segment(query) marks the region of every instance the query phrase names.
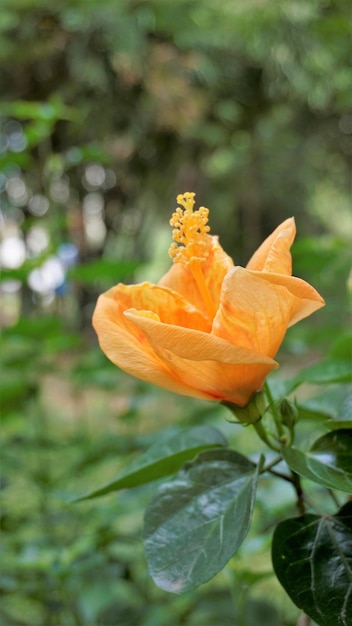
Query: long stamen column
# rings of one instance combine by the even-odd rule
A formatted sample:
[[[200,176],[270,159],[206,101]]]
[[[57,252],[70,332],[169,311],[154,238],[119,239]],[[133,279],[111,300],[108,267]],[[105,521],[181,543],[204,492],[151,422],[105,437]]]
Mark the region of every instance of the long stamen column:
[[[187,192],[177,196],[177,201],[184,209],[178,207],[171,217],[170,224],[173,228],[173,237],[174,241],[169,250],[169,256],[173,259],[174,263],[179,262],[183,263],[191,272],[203,300],[206,311],[210,321],[214,318],[216,311],[214,303],[205,280],[202,266],[206,259],[209,253],[209,231],[208,220],[209,210],[203,206],[193,212],[193,207],[195,203],[194,198],[195,194],[191,192]]]

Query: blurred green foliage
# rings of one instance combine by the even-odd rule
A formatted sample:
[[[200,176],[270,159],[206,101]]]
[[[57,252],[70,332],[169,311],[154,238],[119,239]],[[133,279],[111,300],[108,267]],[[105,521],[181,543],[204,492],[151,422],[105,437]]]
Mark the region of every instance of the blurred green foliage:
[[[220,576],[199,590],[176,599],[156,589],[148,577],[140,537],[142,513],[150,488],[97,502],[71,505],[68,500],[106,481],[154,440],[157,429],[216,420],[238,440],[247,454],[257,452],[246,432],[233,434],[218,407],[171,396],[135,382],[112,367],[100,353],[89,326],[96,296],[114,283],[160,275],[168,267],[166,227],[177,193],[194,189],[199,203],[211,207],[211,228],[237,263],[245,263],[261,239],[288,215],[296,216],[299,236],[293,250],[295,274],[311,282],[327,300],[327,307],[312,320],[290,330],[280,358],[284,371],[295,371],[327,352],[340,329],[347,325],[351,222],[348,206],[352,124],[349,84],[349,2],[342,0],[213,1],[209,0],[58,0],[54,4],[38,0],[0,0],[0,159],[2,300],[1,398],[2,428],[2,554],[0,622],[2,626],[159,626],[230,624],[261,626],[265,612],[267,626],[294,625],[298,613],[271,575],[268,530],[278,512],[283,515],[294,505],[280,492],[259,497],[254,522],[256,533]]]

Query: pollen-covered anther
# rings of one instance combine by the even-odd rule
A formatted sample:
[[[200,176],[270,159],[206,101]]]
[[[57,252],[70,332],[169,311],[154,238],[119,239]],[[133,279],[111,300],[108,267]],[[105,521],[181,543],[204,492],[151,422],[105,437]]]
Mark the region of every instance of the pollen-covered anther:
[[[204,261],[208,254],[208,246],[207,235],[211,228],[207,225],[208,221],[209,210],[205,207],[201,207],[197,210],[193,211],[195,193],[191,192],[187,192],[177,196],[177,200],[184,208],[184,210],[178,207],[171,217],[170,224],[173,228],[173,237],[174,241],[171,245],[169,251],[169,256],[176,262],[181,262],[188,265],[191,260]]]

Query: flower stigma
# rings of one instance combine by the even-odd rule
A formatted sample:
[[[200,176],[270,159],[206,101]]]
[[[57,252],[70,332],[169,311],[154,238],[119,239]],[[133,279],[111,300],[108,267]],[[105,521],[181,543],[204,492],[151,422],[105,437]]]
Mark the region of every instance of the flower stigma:
[[[210,321],[215,317],[216,311],[215,305],[204,276],[202,267],[208,256],[210,248],[209,235],[210,228],[208,222],[209,209],[201,207],[193,212],[195,192],[186,192],[177,196],[177,202],[184,208],[178,207],[171,217],[170,224],[173,228],[173,242],[170,247],[169,254],[174,263],[182,263],[190,270],[203,300]]]

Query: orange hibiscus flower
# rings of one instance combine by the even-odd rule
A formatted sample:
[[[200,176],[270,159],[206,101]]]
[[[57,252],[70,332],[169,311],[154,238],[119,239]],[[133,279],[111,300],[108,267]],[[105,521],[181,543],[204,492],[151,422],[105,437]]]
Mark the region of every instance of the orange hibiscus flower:
[[[177,208],[171,219],[174,240],[169,253],[174,262],[170,269],[156,285],[146,282],[134,285],[118,284],[99,297],[93,317],[93,325],[97,333],[102,350],[113,363],[133,376],[177,393],[203,399],[233,403],[243,408],[254,393],[262,389],[266,376],[279,365],[274,359],[288,327],[309,315],[324,305],[324,301],[314,288],[301,279],[293,277],[290,249],[295,236],[295,223],[293,218],[287,219],[265,240],[252,257],[246,267],[234,266],[232,259],[224,252],[216,236],[209,235],[208,210],[203,207],[193,212],[194,193],[186,193],[177,197],[177,201],[183,208]]]

